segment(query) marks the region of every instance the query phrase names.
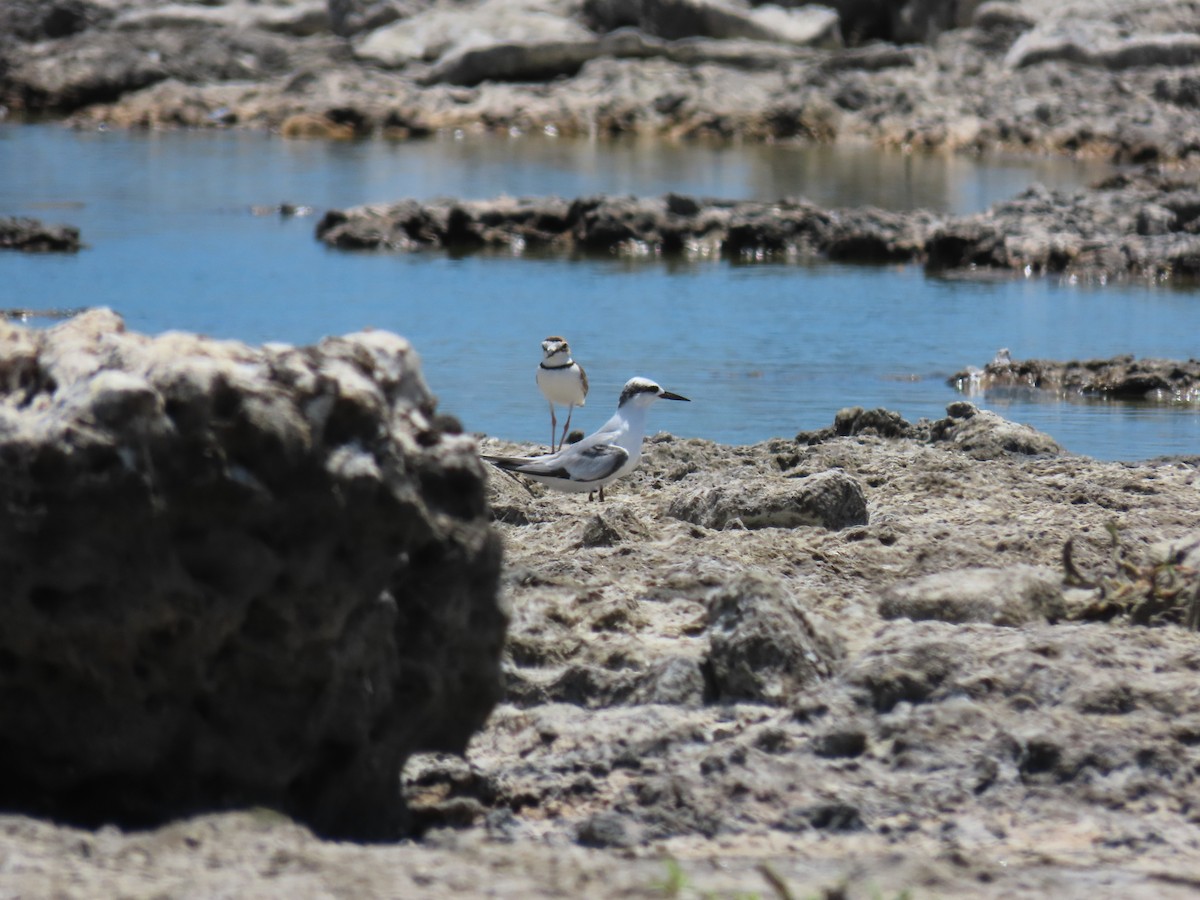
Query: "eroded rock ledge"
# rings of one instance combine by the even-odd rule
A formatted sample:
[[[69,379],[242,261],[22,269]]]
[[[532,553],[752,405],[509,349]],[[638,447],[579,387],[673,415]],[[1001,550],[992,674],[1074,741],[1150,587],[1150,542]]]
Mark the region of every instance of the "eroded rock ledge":
[[[405,758],[416,750],[461,750],[500,696],[498,661],[506,620],[495,598],[501,548],[487,521],[483,473],[472,442],[438,417],[409,342],[381,330],[328,339],[313,347],[249,346],[174,333],[152,338],[126,332],[117,315],[97,309],[44,332],[0,323],[0,662],[0,807],[91,825],[145,826],[201,811],[263,805],[288,813],[323,835],[372,839],[398,836],[406,825],[397,779]]]
[[[630,256],[722,257],[741,261],[817,257],[853,262],[922,262],[931,273],[1010,272],[1016,274],[1058,274],[1096,280],[1132,277],[1190,280],[1200,276],[1200,182],[1194,177],[1169,177],[1153,171],[1116,176],[1088,190],[1062,193],[1037,186],[976,216],[947,216],[926,211],[894,212],[874,208],[826,209],[798,198],[776,201],[723,201],[669,194],[662,197],[508,198],[472,200],[405,201],[329,211],[317,225],[316,237],[334,248],[406,251],[433,248],[458,252],[499,248],[507,252],[612,253]]]
[[[513,199],[504,197],[488,201],[437,201],[426,204],[410,201],[328,212],[317,227],[317,238],[341,249],[415,250],[425,248],[464,250],[490,248],[654,255],[756,257],[821,253],[838,259],[910,260],[918,254],[934,218],[930,213],[899,214],[876,209],[829,211],[803,201],[784,200],[778,203],[717,201],[670,194],[660,198],[596,197],[567,200],[558,197]]]
[[[1065,396],[1076,396],[1134,401],[1173,402],[1195,402],[1200,399],[1200,360],[1136,359],[1130,354],[1107,359],[1060,361],[1036,359],[1014,361],[1006,349],[981,369],[972,367],[958,372],[948,380],[951,385],[968,395],[981,394],[996,390],[1038,390]]]

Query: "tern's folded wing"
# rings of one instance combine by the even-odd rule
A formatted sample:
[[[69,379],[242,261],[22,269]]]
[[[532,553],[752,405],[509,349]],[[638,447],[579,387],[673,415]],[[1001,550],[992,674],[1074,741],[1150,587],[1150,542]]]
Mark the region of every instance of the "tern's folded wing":
[[[617,472],[629,457],[629,453],[618,445],[605,443],[596,443],[589,446],[571,445],[559,452],[535,457],[506,457],[483,455],[483,459],[501,469],[537,477],[555,478],[573,482],[586,483],[602,480]]]
[[[483,456],[485,460],[502,469],[532,476],[558,479],[583,483],[598,481],[615,473],[627,461],[629,453],[617,445],[600,443],[587,446],[572,445],[557,453],[536,457],[505,457]]]
[[[562,454],[563,458],[560,463],[569,473],[570,480],[576,482],[591,482],[603,480],[613,475],[628,461],[629,454],[625,449],[614,444],[597,444],[572,453],[569,449]]]

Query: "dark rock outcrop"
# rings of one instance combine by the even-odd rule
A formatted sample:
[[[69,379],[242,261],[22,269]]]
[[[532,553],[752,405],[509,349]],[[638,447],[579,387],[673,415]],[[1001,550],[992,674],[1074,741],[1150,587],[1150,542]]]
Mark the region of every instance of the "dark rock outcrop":
[[[881,408],[869,410],[857,406],[842,409],[837,412],[833,424],[823,429],[798,433],[796,439],[801,442],[814,444],[836,437],[864,435],[873,435],[892,438],[914,436],[914,429],[898,412]]]
[[[261,349],[178,334],[149,338],[127,332],[116,315],[98,309],[42,333],[0,323],[0,571],[0,761],[5,771],[0,806],[85,824],[148,825],[199,811],[261,804],[288,813],[324,835],[368,839],[396,836],[405,824],[397,777],[406,756],[421,749],[460,751],[500,695],[498,659],[507,621],[495,598],[501,547],[487,522],[481,466],[470,439],[440,429],[413,350],[405,340],[384,332],[364,332],[302,348],[273,344]]]
[[[826,4],[838,12],[848,42],[858,44],[870,41],[885,41],[897,43],[932,41],[943,31],[969,24],[972,13],[979,4],[977,0],[892,0],[831,0]]]
[[[65,37],[108,22],[112,17],[112,12],[106,6],[85,0],[7,0],[0,8],[0,39],[7,35],[24,42],[34,42]]]
[[[82,246],[78,228],[66,225],[47,225],[37,220],[23,217],[0,217],[0,249],[13,249],[31,252],[77,252]]]
[[[658,198],[590,197],[568,201],[562,198],[500,198],[489,201],[439,201],[424,203],[413,200],[328,212],[317,226],[316,236],[328,245],[344,249],[384,249],[391,250],[504,248],[508,251],[539,248],[558,252],[684,255],[697,257],[720,254],[733,259],[750,260],[824,254],[837,259],[866,262],[903,261],[916,259],[935,217],[923,210],[908,215],[871,208],[826,210],[804,201],[790,200],[773,203],[717,201],[670,194]]]

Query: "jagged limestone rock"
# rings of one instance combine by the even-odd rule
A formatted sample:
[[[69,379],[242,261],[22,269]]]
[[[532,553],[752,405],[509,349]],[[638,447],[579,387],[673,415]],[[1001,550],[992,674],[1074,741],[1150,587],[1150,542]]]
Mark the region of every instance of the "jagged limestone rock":
[[[173,332],[152,338],[126,332],[117,315],[98,309],[44,332],[0,324],[0,649],[0,758],[8,775],[0,789],[0,806],[86,824],[147,825],[199,811],[258,805],[278,808],[326,835],[372,839],[396,836],[405,824],[397,777],[406,755],[423,749],[460,750],[500,696],[498,660],[507,618],[495,598],[500,546],[487,521],[481,467],[469,438],[442,431],[411,345],[382,330],[326,339],[314,347],[250,346]]]

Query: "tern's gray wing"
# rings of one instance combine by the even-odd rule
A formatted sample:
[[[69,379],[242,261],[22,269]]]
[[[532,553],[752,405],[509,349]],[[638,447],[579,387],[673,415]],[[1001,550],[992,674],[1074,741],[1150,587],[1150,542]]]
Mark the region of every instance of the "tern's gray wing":
[[[608,478],[618,471],[629,459],[629,453],[623,448],[615,444],[602,443],[578,448],[569,447],[559,453],[561,457],[560,464],[567,470],[571,481],[584,483],[598,481]]]
[[[587,446],[581,444],[569,445],[561,451],[543,456],[522,458],[485,456],[484,458],[501,468],[526,475],[554,478],[583,483],[598,481],[608,477],[620,469],[629,458],[628,452],[615,444],[600,443]]]

